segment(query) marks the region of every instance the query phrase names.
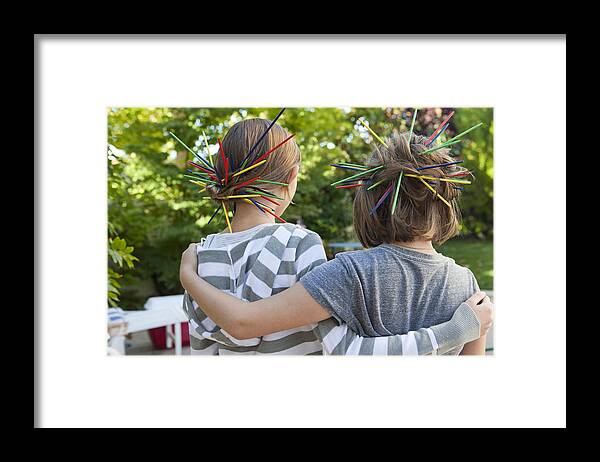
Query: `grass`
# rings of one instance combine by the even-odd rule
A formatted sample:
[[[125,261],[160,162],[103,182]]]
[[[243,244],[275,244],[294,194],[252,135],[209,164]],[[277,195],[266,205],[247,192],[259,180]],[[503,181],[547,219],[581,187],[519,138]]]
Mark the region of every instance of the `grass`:
[[[493,241],[489,240],[485,240],[467,239],[463,240],[459,239],[452,239],[436,249],[446,256],[454,259],[458,265],[467,267],[473,272],[482,290],[493,290]]]

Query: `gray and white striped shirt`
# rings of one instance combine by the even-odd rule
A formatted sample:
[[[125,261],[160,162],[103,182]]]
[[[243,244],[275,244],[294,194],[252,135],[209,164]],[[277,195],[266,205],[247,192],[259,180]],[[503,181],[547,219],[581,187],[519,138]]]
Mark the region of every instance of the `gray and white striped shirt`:
[[[183,308],[189,319],[191,354],[212,355],[235,354],[347,355],[354,354],[434,354],[478,337],[479,324],[472,310],[465,304],[461,305],[450,321],[430,328],[425,328],[405,334],[374,338],[361,337],[335,316],[319,323],[300,327],[251,339],[241,340],[235,338],[215,324],[186,292],[184,296]],[[265,224],[237,233],[224,233],[209,235],[198,248],[198,275],[215,287],[245,301],[251,302],[274,295],[292,286],[311,270],[326,262],[326,255],[319,235],[300,226],[289,224]]]
[[[213,286],[236,297],[249,302],[272,296],[292,286],[308,271],[325,262],[326,258],[320,237],[315,233],[293,224],[265,224],[237,233],[210,234],[198,249],[198,274]],[[321,345],[313,330],[316,325],[309,325],[246,340],[236,339],[218,326],[199,308],[197,304],[186,292],[184,299],[184,308],[190,320],[190,342],[192,354],[268,354],[321,355]]]

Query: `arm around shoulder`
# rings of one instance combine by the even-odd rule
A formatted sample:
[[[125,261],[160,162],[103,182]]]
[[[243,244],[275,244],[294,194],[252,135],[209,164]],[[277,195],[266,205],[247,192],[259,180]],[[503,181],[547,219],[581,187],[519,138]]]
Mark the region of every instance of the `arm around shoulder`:
[[[318,322],[331,316],[329,312],[316,302],[308,293],[301,284],[297,283],[289,289],[271,297],[249,303],[227,294],[217,289],[202,279],[191,268],[181,268],[180,277],[182,285],[213,321],[235,337],[241,340],[257,337],[280,331]]]

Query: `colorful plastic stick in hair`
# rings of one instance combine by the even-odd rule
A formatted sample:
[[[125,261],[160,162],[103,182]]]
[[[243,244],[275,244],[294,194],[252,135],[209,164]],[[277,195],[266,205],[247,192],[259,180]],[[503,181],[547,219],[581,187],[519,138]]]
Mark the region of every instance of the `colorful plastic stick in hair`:
[[[189,164],[201,170],[202,171],[198,172],[188,170],[188,172],[200,179],[202,180],[209,181],[212,183],[217,183],[217,178],[215,174],[211,173],[209,173],[206,169],[201,167],[200,165],[196,164],[193,162],[188,161],[188,165]]]
[[[415,169],[418,170],[424,170],[434,168],[438,168],[456,164],[462,163],[465,161],[463,160],[457,160],[459,161],[455,161],[438,164],[433,165],[429,165],[417,168]]]
[[[365,169],[369,168],[368,167],[364,165],[360,164],[357,164],[345,162],[340,162],[340,164],[345,165],[353,166],[358,167]]]
[[[196,155],[196,151],[195,153],[191,148],[188,147],[186,143],[185,143],[180,139],[173,133],[170,131],[167,132],[173,137],[181,144],[190,152],[195,155]]]
[[[339,164],[331,164],[329,165],[337,168],[362,171],[365,169],[363,168],[362,168],[351,166],[343,165]]]
[[[249,189],[258,191],[261,195],[265,195],[272,198],[280,200],[284,200],[284,199],[274,194],[263,189],[259,188],[255,186],[251,186],[247,188]]]
[[[467,171],[462,171],[455,173],[450,174],[447,176],[453,178],[456,177],[460,177],[467,176],[472,174],[470,171],[466,170]]]
[[[189,180],[191,183],[204,187],[208,184],[199,181],[197,180]]]
[[[391,192],[393,185],[392,181],[386,190],[376,204],[371,211],[371,214],[375,214],[375,213],[380,206],[385,200]]]
[[[212,215],[206,225],[210,224],[210,223],[216,215],[221,209],[220,207],[217,207]]]
[[[483,122],[481,122],[466,130],[450,139],[445,142],[448,143],[453,141],[456,140],[461,137],[473,130],[483,125]]]
[[[212,184],[216,184],[218,183],[211,178],[199,175],[200,174],[183,174],[184,177],[193,179],[198,180]]]
[[[206,167],[211,170],[210,171],[214,172],[210,164],[207,163],[199,154],[195,152],[190,148],[180,139],[173,133],[169,131],[168,133],[172,136],[190,152],[194,155],[195,158],[199,159],[202,163],[206,165]]]
[[[193,166],[197,169],[201,169],[201,171],[198,171],[194,169],[190,168],[186,169],[187,173],[207,178],[216,179],[215,173],[211,173],[206,169],[198,164],[194,164],[196,163],[189,161],[186,163]]]
[[[288,183],[279,182],[275,181],[260,179],[262,180],[257,180],[257,183],[259,183],[274,184],[284,186],[288,186]]]
[[[232,230],[228,214],[228,211],[224,201],[222,202],[221,202],[224,212],[227,225],[230,232],[231,234],[232,232]]]
[[[225,184],[229,183],[228,182],[228,169],[229,171],[227,158],[225,155],[223,147],[220,138],[218,138],[219,149],[223,162],[225,173]]]
[[[411,124],[408,139],[408,143],[410,147],[410,144],[412,136],[415,123],[417,115],[418,110],[419,109],[415,108]]]
[[[365,170],[369,168],[369,167],[363,165],[351,163],[345,162],[339,162],[338,164],[340,165],[356,167],[357,168],[365,169]]]
[[[439,133],[437,133],[433,139],[432,138],[431,142],[425,144],[426,146],[430,146],[444,131],[449,127],[449,123],[447,123],[442,129]]]
[[[382,144],[387,148],[388,147],[386,143],[366,124],[363,120],[359,118],[359,121],[372,135],[374,137]]]
[[[392,209],[392,213],[393,215],[396,209],[398,199],[400,186],[403,176],[404,172],[402,171],[401,171],[398,179],[396,185],[395,193],[393,201]]]
[[[335,187],[338,189],[347,189],[356,187],[361,186],[362,186],[362,182],[358,182],[360,183],[357,183],[349,185],[339,185]]]
[[[383,180],[380,180],[368,187],[367,190],[370,190],[376,187],[385,181],[385,179],[381,179]]]
[[[261,161],[267,157],[267,156],[280,147],[296,135],[292,134],[283,141],[271,149],[254,161],[252,165],[253,165]]]
[[[424,175],[406,174],[405,176],[409,177],[413,177],[415,178],[432,180],[437,181],[435,180],[443,181],[451,183],[467,184],[471,184],[471,181],[467,180],[452,179],[450,178],[435,177]]]
[[[253,178],[244,182],[237,184],[234,187],[234,189],[239,189],[243,187],[245,187],[259,180],[260,178],[261,177],[257,177]]]
[[[236,177],[242,174],[259,166],[263,164],[268,160],[266,159],[259,162],[255,163],[248,167],[244,169],[233,174],[233,177]]]
[[[273,120],[270,124],[265,131],[257,140],[243,159],[242,162],[241,167],[243,168],[244,167],[258,145],[271,129],[283,113],[285,110],[285,108],[282,108],[280,112],[278,114]]]
[[[207,169],[191,161],[188,161],[188,165],[189,164],[199,169],[204,172],[208,173],[208,175],[212,178],[216,178],[214,174],[213,174]]]
[[[443,121],[438,127],[430,136],[426,141],[424,145],[429,146],[435,139],[440,133],[441,131],[445,130],[445,125],[447,125],[451,117],[454,115],[455,111],[452,111]]]
[[[213,166],[204,159],[201,155],[197,153],[194,158],[202,162],[203,166],[204,165],[210,170],[214,172],[214,170]]]
[[[431,190],[435,197],[439,198],[441,200],[450,208],[452,208],[451,204],[444,198],[422,178],[419,178],[422,183],[428,188]]]
[[[421,155],[436,151],[456,144],[462,142],[462,140],[455,140],[453,141],[449,140],[433,148],[428,149],[419,153]]]
[[[212,176],[212,177],[216,178],[215,174],[205,171],[198,171],[194,169],[189,168],[185,171],[191,174],[205,177],[207,178]],[[188,163],[190,162],[189,160]]]
[[[286,221],[279,216],[274,213],[269,207],[257,201],[252,201],[254,202],[260,206],[262,206],[264,211],[268,213],[274,217],[278,219],[282,222],[287,223]]]
[[[346,182],[371,172],[376,171],[384,167],[384,165],[381,165],[364,171],[344,179],[335,182],[330,185],[334,186],[340,183]]]
[[[282,218],[267,208],[265,210],[266,212],[274,217],[284,223],[287,223],[287,221]]]
[[[212,157],[211,153],[210,155],[210,150],[206,135],[204,131],[203,132],[203,136],[207,152],[207,156],[211,165],[213,168],[214,170],[214,163]]]
[[[250,197],[261,197],[261,195],[259,194],[246,194],[242,195],[236,195],[226,196],[223,198],[228,199],[248,198]]]
[[[265,212],[254,200],[250,199],[244,199],[247,203],[255,205],[259,211],[260,210],[263,214],[267,214]]]
[[[280,206],[281,204],[268,197],[268,196],[261,195],[259,196],[266,200],[276,205],[276,206]]]

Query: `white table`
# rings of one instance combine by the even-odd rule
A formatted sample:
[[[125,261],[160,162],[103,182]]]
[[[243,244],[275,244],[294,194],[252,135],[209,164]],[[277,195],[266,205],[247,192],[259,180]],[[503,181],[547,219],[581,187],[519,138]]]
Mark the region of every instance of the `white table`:
[[[135,311],[124,311],[124,318],[127,326],[121,335],[112,336],[110,340],[110,346],[118,351],[122,354],[125,354],[125,335],[132,333],[160,327],[165,327],[166,331],[166,343],[167,348],[171,348],[174,342],[176,356],[182,354],[182,346],[181,323],[189,321],[182,308],[183,295],[174,295],[172,296],[152,297],[147,300],[143,310]]]

